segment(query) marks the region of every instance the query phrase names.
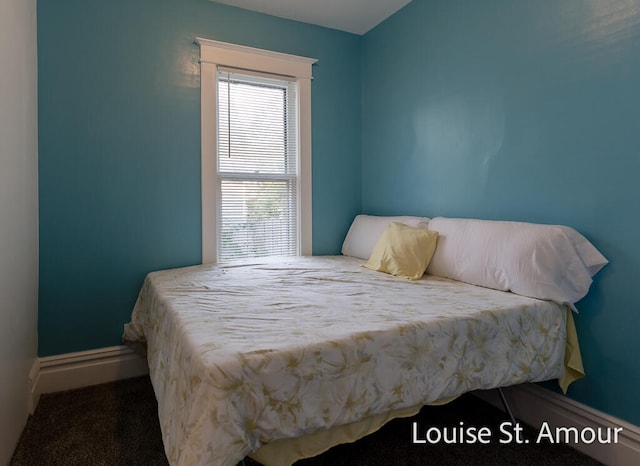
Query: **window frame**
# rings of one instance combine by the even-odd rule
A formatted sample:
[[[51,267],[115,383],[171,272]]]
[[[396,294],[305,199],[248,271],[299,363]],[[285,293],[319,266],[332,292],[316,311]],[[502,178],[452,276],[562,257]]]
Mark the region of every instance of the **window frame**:
[[[312,255],[312,189],[311,158],[311,90],[312,66],[318,60],[310,58],[276,52],[197,37],[194,41],[200,48],[201,82],[201,190],[202,212],[202,263],[217,263],[217,258],[217,113],[217,67],[228,67],[294,78],[298,88],[298,151],[299,157],[297,169],[298,187],[297,217],[298,221],[298,255]]]

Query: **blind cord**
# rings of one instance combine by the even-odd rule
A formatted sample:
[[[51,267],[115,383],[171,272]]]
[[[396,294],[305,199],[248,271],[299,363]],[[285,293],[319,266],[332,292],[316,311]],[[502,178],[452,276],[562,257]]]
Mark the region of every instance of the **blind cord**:
[[[228,86],[227,97],[227,101],[228,129],[228,158],[231,158],[231,132],[230,127],[231,119],[230,102],[231,98],[230,83],[230,73],[231,72],[227,71],[227,82]]]

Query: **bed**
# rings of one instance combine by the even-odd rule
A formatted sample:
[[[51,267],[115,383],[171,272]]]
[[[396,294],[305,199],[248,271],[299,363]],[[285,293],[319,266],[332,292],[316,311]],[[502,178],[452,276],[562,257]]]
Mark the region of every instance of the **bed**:
[[[234,465],[248,455],[268,465],[290,464],[297,459],[318,454],[336,444],[354,440],[373,431],[394,417],[414,415],[423,405],[448,401],[466,392],[558,378],[564,388],[583,373],[571,308],[566,303],[534,298],[428,273],[415,281],[369,269],[362,257],[344,256],[269,258],[222,265],[203,265],[149,273],[144,282],[124,336],[126,341],[142,341],[146,345],[150,374],[159,407],[159,416],[167,457],[172,465]]]

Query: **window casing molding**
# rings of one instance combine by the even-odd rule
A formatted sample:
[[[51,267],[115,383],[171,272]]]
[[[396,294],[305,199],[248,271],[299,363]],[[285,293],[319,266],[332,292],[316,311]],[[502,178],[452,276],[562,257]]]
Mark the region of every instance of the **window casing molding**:
[[[318,60],[310,58],[292,55],[201,38],[196,38],[194,42],[200,46],[201,80],[201,185],[202,207],[202,263],[217,263],[217,158],[217,82],[216,75],[218,67],[229,67],[295,78],[298,88],[299,107],[298,112],[299,144],[298,183],[298,254],[303,255],[312,255],[312,186],[311,161],[311,93],[312,65]]]

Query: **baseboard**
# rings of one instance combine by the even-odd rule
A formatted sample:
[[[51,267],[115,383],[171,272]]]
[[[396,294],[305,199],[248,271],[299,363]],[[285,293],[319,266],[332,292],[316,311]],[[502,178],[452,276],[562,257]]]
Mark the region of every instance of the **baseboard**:
[[[29,395],[30,405],[30,412],[32,415],[42,394],[80,388],[148,374],[148,368],[146,360],[142,355],[125,346],[115,346],[99,349],[38,358],[37,358],[30,372],[30,391]]]
[[[640,464],[640,427],[633,425],[622,420],[598,411],[571,399],[534,384],[524,384],[516,386],[505,388],[504,392],[515,417],[519,420],[539,430],[545,423],[553,432],[558,427],[575,428],[579,429],[590,428],[597,431],[599,427],[604,434],[607,428],[612,430],[622,428],[619,432],[617,443],[600,443],[596,441],[592,443],[578,442],[569,445],[602,463],[611,466],[634,466]],[[494,390],[473,392],[476,396],[503,410],[503,406],[497,392]]]

